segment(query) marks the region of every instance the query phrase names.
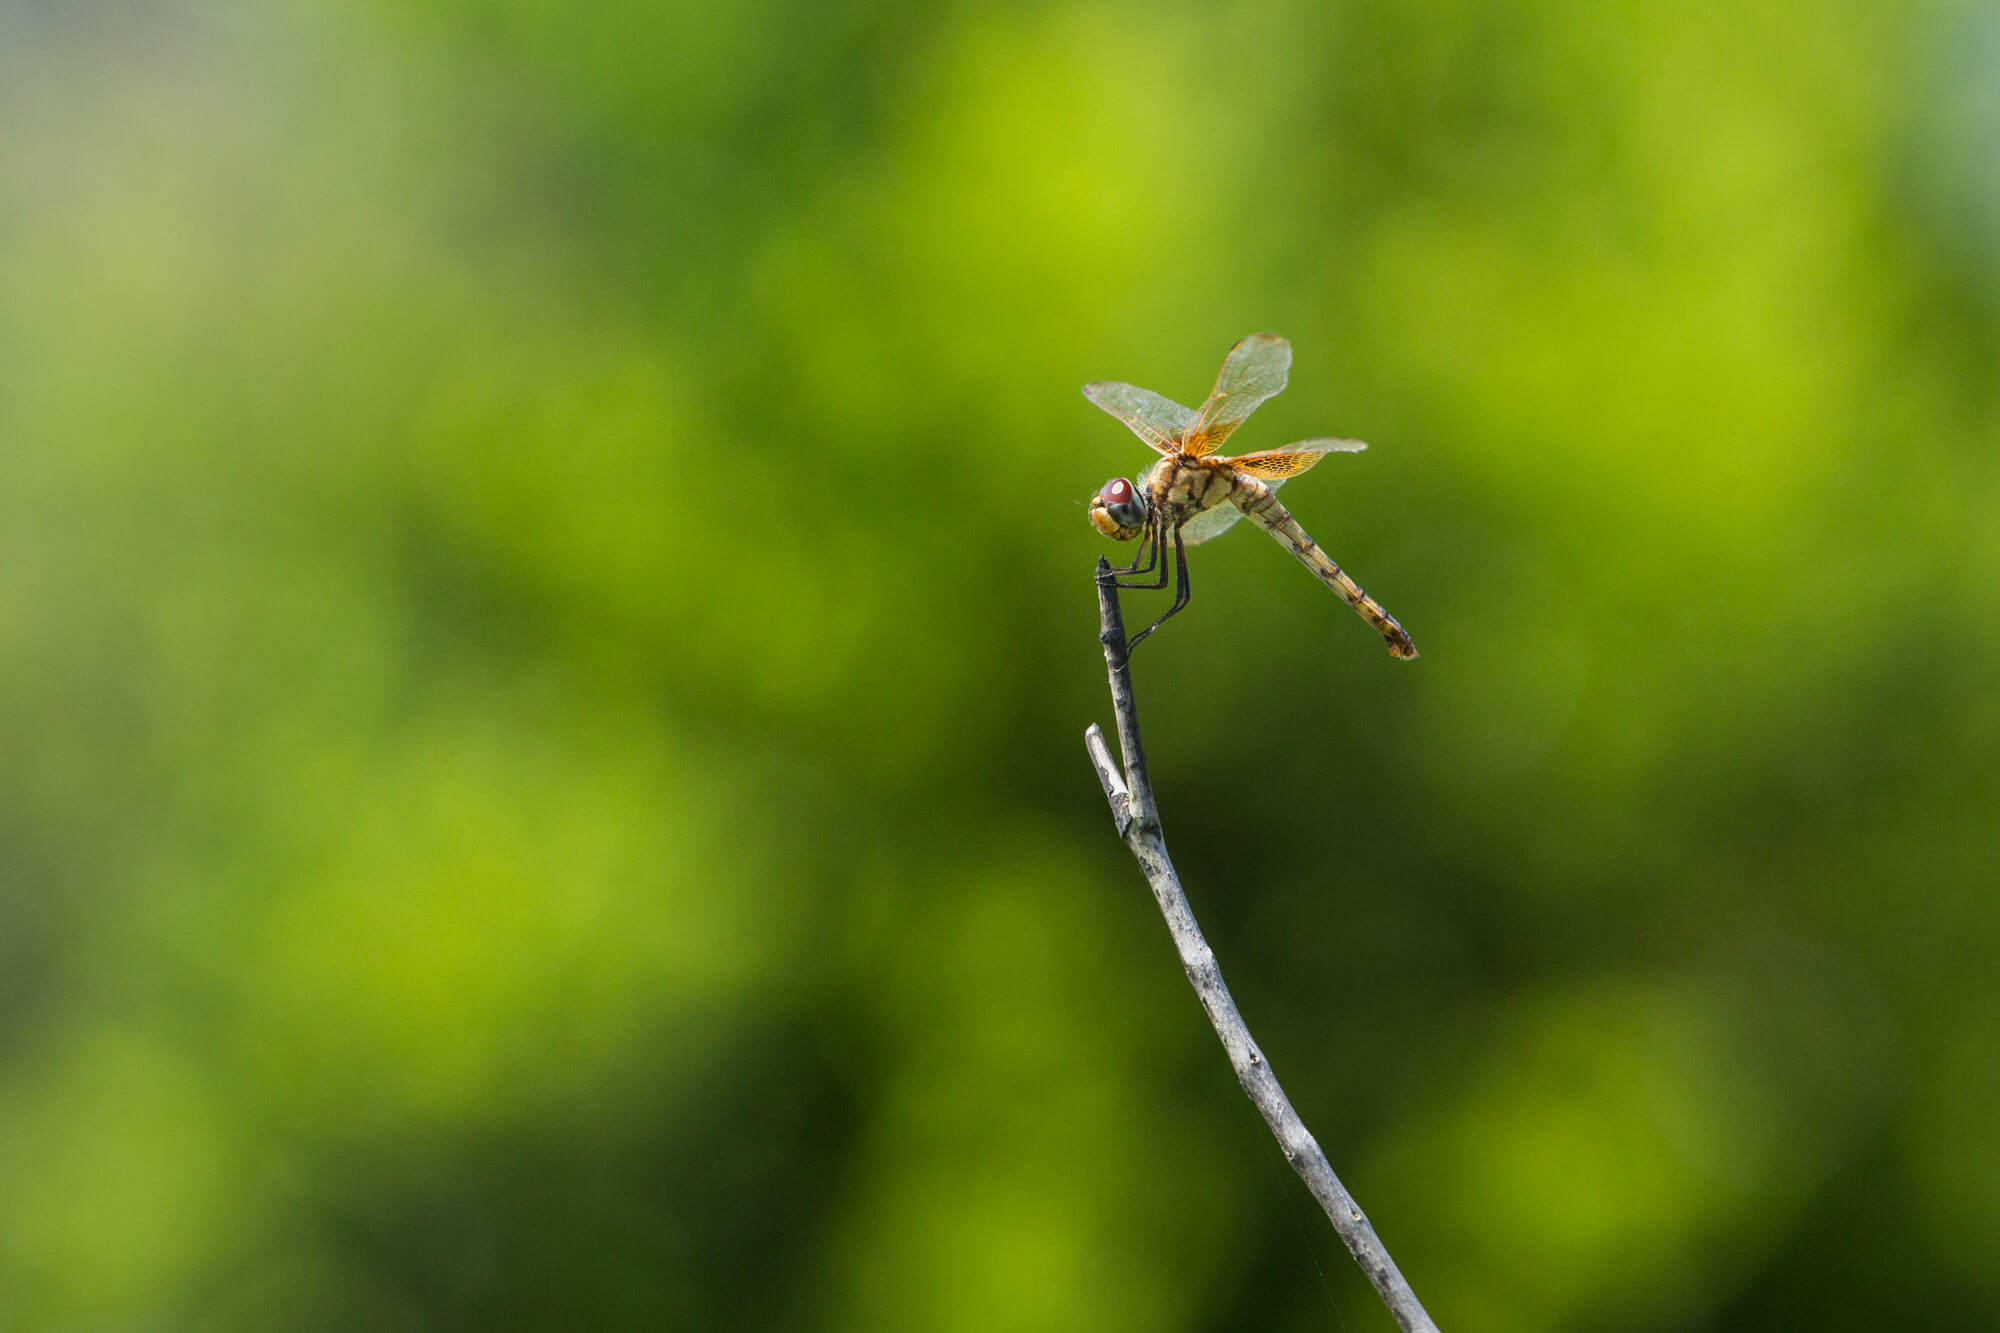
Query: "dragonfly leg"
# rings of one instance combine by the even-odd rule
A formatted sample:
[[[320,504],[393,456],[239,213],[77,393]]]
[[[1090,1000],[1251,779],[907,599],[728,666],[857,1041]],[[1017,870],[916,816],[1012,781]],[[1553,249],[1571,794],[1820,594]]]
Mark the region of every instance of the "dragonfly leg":
[[[1159,525],[1150,525],[1141,539],[1141,554],[1147,556],[1144,566],[1140,567],[1140,557],[1136,554],[1132,566],[1114,569],[1111,574],[1111,582],[1120,589],[1157,590],[1167,586],[1168,570],[1164,559],[1163,546]],[[1157,568],[1157,577],[1153,577]]]
[[[1149,574],[1153,572],[1154,566],[1148,558],[1150,556],[1157,558],[1157,547],[1152,540],[1153,532],[1150,525],[1142,534],[1139,545],[1131,563],[1114,571],[1119,575]],[[1142,560],[1146,562],[1142,571],[1141,566]]]
[[[1190,598],[1190,591],[1184,541],[1180,530],[1177,526],[1173,534],[1175,550],[1175,570],[1178,584],[1175,599],[1167,611],[1156,621],[1131,639],[1126,646],[1128,657],[1138,644],[1186,606]],[[1162,577],[1166,574],[1163,568]]]

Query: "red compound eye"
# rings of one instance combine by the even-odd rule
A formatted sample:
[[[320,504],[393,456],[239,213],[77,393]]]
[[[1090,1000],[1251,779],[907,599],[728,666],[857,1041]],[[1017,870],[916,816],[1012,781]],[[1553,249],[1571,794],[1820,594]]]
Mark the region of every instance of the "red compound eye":
[[[1093,502],[1109,520],[1121,529],[1136,529],[1145,523],[1148,508],[1146,498],[1129,479],[1115,478],[1104,485]],[[1127,532],[1121,539],[1131,535]]]

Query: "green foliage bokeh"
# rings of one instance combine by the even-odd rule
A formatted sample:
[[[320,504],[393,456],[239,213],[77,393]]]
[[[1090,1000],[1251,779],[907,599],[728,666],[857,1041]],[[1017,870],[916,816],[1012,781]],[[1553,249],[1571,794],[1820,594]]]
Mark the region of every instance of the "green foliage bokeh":
[[[1301,1111],[1446,1329],[1990,1327],[2000,1316],[2000,837],[2000,9],[1982,3],[1600,5],[1381,0],[862,6],[783,0],[0,4],[0,1329],[207,1328],[1292,1329],[1389,1326],[1237,1091],[1106,814],[1080,736],[1107,713],[1081,500],[1147,454],[1075,389],[1111,377],[1197,401],[1233,339],[1266,328],[1294,342],[1293,384],[1237,437],[1246,450],[1322,433],[1370,439],[1286,491],[1305,526],[1409,627],[1425,655],[1407,666],[1249,525],[1195,556],[1195,603],[1138,657],[1138,683],[1169,840],[1238,999]]]

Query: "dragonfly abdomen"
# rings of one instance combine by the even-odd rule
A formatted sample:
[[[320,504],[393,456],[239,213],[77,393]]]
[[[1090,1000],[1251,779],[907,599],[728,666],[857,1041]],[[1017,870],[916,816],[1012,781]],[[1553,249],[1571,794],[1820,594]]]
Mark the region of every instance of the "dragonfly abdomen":
[[[1238,479],[1234,500],[1245,514],[1265,529],[1378,632],[1383,637],[1392,656],[1410,660],[1418,655],[1411,637],[1385,609],[1357,585],[1312,539],[1263,483],[1249,477]]]

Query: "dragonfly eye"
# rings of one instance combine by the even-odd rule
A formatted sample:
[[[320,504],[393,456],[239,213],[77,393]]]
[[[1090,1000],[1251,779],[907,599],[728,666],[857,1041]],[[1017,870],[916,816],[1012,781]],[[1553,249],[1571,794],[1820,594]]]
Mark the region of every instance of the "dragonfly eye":
[[[1142,493],[1127,479],[1117,478],[1106,483],[1098,494],[1097,499],[1109,516],[1122,528],[1133,528],[1142,525],[1146,512],[1146,502]]]

